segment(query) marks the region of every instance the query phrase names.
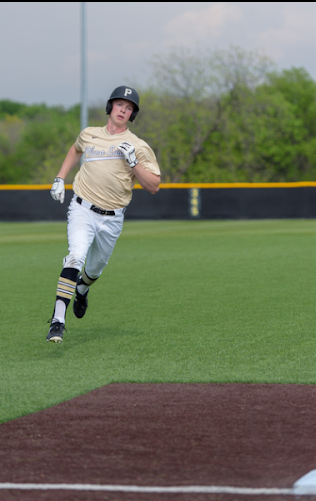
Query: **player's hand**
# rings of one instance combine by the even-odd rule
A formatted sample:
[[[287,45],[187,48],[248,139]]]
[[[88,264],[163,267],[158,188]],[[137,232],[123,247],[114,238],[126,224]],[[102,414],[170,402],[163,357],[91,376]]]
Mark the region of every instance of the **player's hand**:
[[[56,177],[52,186],[50,193],[53,199],[59,201],[63,204],[65,196],[65,191],[64,180],[61,178]]]
[[[133,145],[128,142],[122,142],[118,147],[118,148],[123,154],[126,161],[131,168],[135,167],[138,163],[138,161],[136,157],[135,148]]]

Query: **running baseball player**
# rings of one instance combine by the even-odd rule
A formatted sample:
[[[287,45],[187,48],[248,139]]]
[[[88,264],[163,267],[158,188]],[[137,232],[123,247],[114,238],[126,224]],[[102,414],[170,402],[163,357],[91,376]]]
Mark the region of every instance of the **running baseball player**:
[[[154,153],[147,143],[131,132],[127,126],[128,121],[133,122],[139,111],[139,96],[135,89],[121,85],[113,91],[106,105],[106,114],[110,116],[105,127],[88,127],[81,131],[76,141],[71,147],[53,184],[50,192],[53,199],[63,204],[65,195],[64,181],[69,173],[82,159],[82,163],[73,183],[74,194],[69,206],[67,224],[68,254],[63,261],[63,267],[58,281],[56,299],[49,330],[46,338],[48,342],[62,343],[65,327],[66,311],[74,294],[73,311],[77,318],[81,318],[85,315],[88,305],[88,294],[90,286],[98,279],[109,260],[117,240],[122,230],[125,210],[132,198],[132,190],[137,180],[143,188],[153,194],[158,193],[160,181],[160,170]]]

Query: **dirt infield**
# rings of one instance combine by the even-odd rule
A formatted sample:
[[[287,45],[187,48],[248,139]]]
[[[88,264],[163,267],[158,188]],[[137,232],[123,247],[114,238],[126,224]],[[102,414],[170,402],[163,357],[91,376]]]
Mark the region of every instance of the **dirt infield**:
[[[0,483],[73,484],[88,484],[138,486],[228,486],[250,488],[291,488],[295,481],[316,467],[316,387],[311,385],[225,384],[112,384],[43,411],[0,425]],[[38,501],[100,500],[117,501],[193,501],[230,501],[250,500],[282,501],[299,499],[288,495],[213,494],[191,493],[187,494],[114,492],[7,490],[1,489],[0,500]],[[316,496],[303,496],[303,500],[316,499]]]

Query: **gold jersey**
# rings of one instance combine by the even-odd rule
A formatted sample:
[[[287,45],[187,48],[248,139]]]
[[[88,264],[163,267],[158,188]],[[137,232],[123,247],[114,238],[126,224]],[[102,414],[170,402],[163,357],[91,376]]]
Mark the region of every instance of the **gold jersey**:
[[[136,157],[143,168],[153,174],[160,175],[160,169],[153,151],[147,143],[139,138],[128,129],[122,133],[111,135],[105,127],[86,127],[79,135],[75,143],[76,150],[83,153],[83,162],[73,182],[73,190],[78,196],[100,208],[112,210],[125,207],[129,204],[132,198],[132,190],[137,180],[133,170],[127,163],[122,153],[116,147],[125,140],[135,146]]]

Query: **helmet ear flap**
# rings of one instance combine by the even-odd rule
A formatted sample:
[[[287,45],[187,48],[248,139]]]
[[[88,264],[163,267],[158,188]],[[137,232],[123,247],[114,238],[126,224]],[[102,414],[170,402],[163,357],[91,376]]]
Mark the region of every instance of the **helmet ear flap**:
[[[111,101],[108,101],[106,105],[106,109],[105,110],[107,115],[110,115],[111,111],[112,111],[113,105]]]
[[[135,119],[138,113],[138,110],[136,111],[137,110],[133,111],[129,119],[130,122],[133,122]]]

